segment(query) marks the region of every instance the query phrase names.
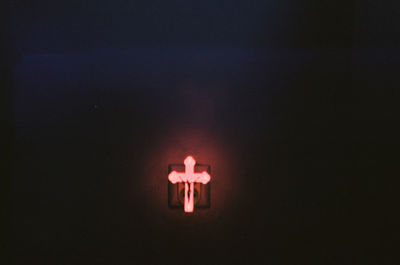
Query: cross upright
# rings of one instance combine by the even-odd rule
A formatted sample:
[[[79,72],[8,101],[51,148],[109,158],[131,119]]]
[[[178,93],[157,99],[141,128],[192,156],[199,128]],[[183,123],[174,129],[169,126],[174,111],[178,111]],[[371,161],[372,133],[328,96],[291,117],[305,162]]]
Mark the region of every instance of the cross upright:
[[[184,161],[185,168],[185,172],[181,172],[173,171],[169,174],[168,178],[171,183],[175,184],[179,182],[185,183],[185,192],[184,207],[184,211],[189,213],[194,211],[194,183],[198,183],[207,184],[211,178],[209,174],[205,171],[199,173],[195,173],[194,170],[196,163],[195,159],[191,156],[188,156]],[[188,189],[190,184],[190,190]],[[188,195],[189,191],[191,193]]]

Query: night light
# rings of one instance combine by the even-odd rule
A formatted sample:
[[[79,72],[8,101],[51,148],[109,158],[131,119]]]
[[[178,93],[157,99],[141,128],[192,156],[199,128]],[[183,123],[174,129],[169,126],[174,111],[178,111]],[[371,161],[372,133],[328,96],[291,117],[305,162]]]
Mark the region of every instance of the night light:
[[[206,184],[210,181],[211,178],[208,172],[204,171],[199,173],[194,173],[195,169],[196,161],[192,156],[188,156],[184,161],[185,168],[185,172],[181,172],[173,171],[169,173],[168,179],[172,184],[183,183],[185,184],[184,199],[184,211],[188,213],[193,212],[194,208],[194,192],[195,188],[194,187],[195,183]]]

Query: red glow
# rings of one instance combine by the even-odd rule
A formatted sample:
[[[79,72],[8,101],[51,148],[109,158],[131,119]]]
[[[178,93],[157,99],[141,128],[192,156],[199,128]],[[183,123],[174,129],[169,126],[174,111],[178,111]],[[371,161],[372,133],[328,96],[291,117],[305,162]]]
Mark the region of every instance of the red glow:
[[[207,184],[211,178],[209,174],[205,171],[198,173],[194,173],[194,169],[196,162],[192,156],[188,156],[184,161],[185,167],[185,172],[179,172],[173,171],[169,174],[168,178],[171,183],[175,184],[179,182],[185,182],[185,190],[184,211],[187,212],[193,212],[194,208],[194,183],[198,183]],[[190,183],[190,194],[188,197],[189,187]]]

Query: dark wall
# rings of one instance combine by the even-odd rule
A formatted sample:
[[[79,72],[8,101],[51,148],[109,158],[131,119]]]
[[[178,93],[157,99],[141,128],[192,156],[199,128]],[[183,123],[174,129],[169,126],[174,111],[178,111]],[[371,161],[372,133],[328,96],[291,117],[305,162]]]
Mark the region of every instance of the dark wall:
[[[13,96],[12,154],[11,201],[9,255],[11,264],[320,264],[391,264],[394,245],[392,234],[394,205],[394,181],[398,173],[395,156],[398,143],[397,70],[400,62],[396,18],[396,4],[374,4],[370,1],[117,1],[11,1],[7,28],[13,38],[3,51],[10,54],[8,86]],[[198,210],[191,216],[167,207],[167,167],[169,163],[179,163],[189,154],[212,167],[211,209]]]
[[[366,0],[368,1],[356,1],[355,35],[355,39],[358,44],[365,46],[370,46],[375,47],[385,45],[385,46],[398,47],[400,36],[399,28],[400,18],[399,14],[400,10],[400,3],[396,1],[379,1],[381,2]]]
[[[13,47],[14,36],[9,15],[9,6],[2,2],[0,5],[0,29],[4,38],[0,43],[0,56],[1,60],[0,67],[0,117],[1,127],[0,134],[0,193],[0,236],[2,239],[0,245],[0,250],[3,254],[0,258],[0,262],[7,262],[8,260],[10,251],[9,244],[11,237],[10,221],[11,209],[11,189],[10,191],[12,177],[11,173],[13,160],[12,156],[14,139],[13,136],[14,129],[13,124],[13,100],[12,96],[13,92],[13,64],[15,59],[15,55]]]
[[[109,1],[95,1],[91,0],[77,1],[20,1],[15,1],[15,22],[18,39],[18,46],[25,51],[37,51],[41,52],[90,49],[96,47],[115,47],[137,45],[158,45],[173,44],[194,45],[264,47],[311,46],[343,46],[348,45],[353,33],[354,1],[324,1],[308,0],[299,2],[291,0],[273,1],[220,1],[127,1],[123,0]]]

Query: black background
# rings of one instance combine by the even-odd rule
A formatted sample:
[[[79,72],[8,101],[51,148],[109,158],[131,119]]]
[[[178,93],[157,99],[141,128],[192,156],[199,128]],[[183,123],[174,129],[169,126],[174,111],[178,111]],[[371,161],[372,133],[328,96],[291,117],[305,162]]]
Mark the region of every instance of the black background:
[[[400,4],[396,1],[318,1],[314,0],[228,1],[129,1],[125,0],[35,1],[14,0],[2,2],[3,42],[2,89],[3,150],[9,151],[2,161],[2,218],[5,222],[2,233],[6,264],[393,264],[397,206],[395,192],[398,188],[398,117],[400,49]],[[187,154],[212,167],[212,207],[189,216],[167,207],[167,164],[181,162]]]

